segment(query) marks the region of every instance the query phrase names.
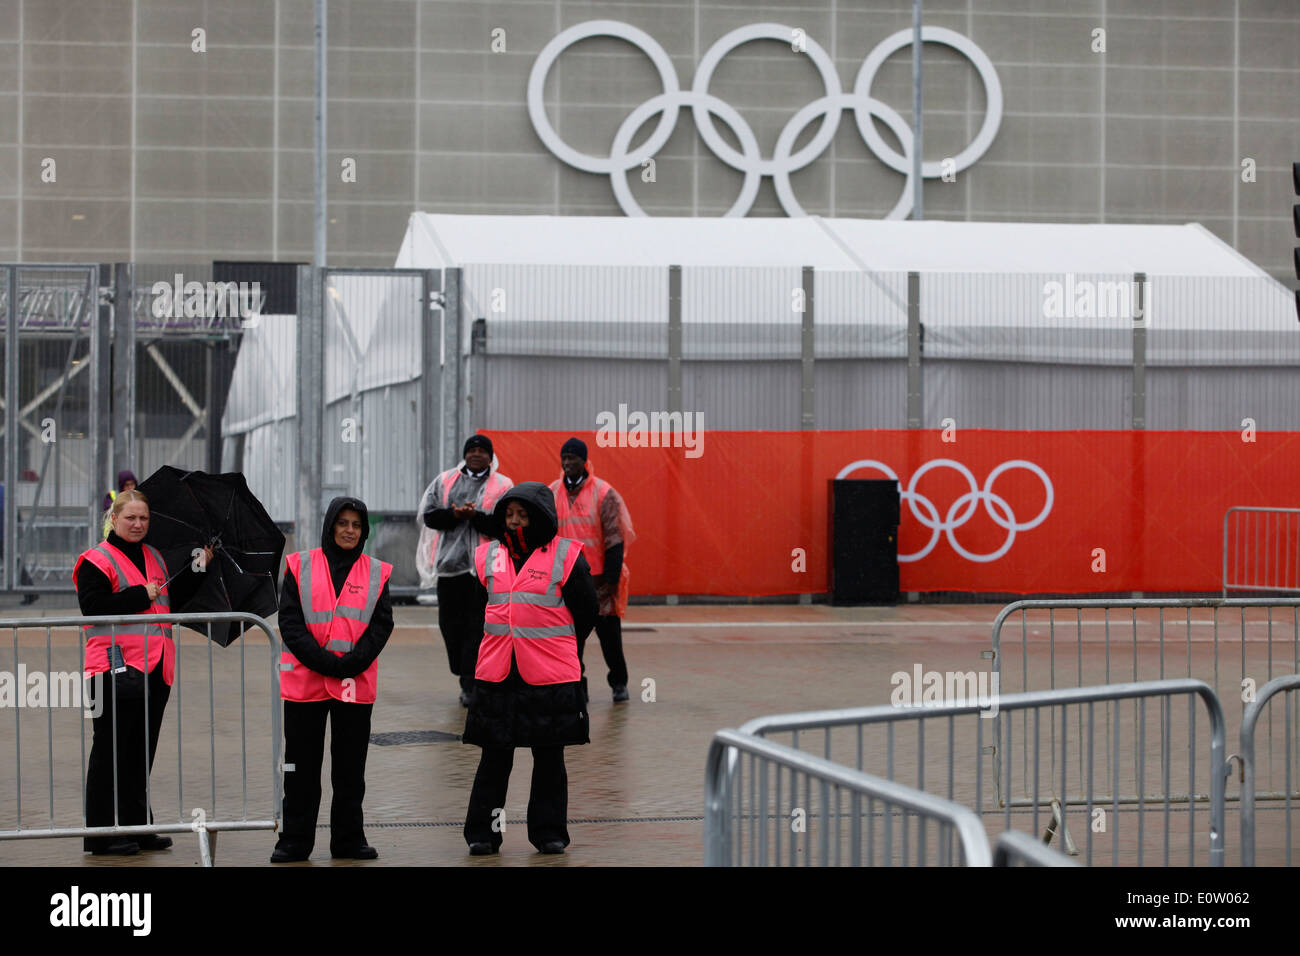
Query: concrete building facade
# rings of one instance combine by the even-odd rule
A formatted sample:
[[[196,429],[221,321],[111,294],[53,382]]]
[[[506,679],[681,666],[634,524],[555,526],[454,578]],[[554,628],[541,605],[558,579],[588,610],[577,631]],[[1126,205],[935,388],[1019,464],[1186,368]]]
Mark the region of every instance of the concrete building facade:
[[[312,249],[313,0],[0,0],[0,261],[204,261],[216,258],[308,260]],[[1300,159],[1300,5],[1291,0],[925,0],[924,23],[966,36],[991,62],[1001,86],[1004,113],[988,151],[951,177],[925,180],[925,217],[963,220],[1168,223],[1199,222],[1280,279],[1291,277],[1290,162]],[[329,262],[335,266],[391,265],[411,212],[621,215],[610,176],[573,168],[547,149],[529,117],[527,86],[539,53],[563,30],[598,18],[629,24],[664,50],[681,89],[689,90],[707,50],[732,30],[759,22],[789,27],[792,37],[745,42],[716,62],[708,92],[745,119],[761,157],[770,158],[795,114],[825,94],[825,79],[800,41],[822,48],[846,92],[876,44],[911,25],[910,0],[827,0],[765,4],[648,0],[638,3],[539,0],[329,0]],[[546,118],[572,149],[604,158],[629,114],[665,89],[662,75],[645,51],[617,37],[599,36],[575,43],[556,58],[543,86]],[[724,163],[684,105],[654,160],[627,173],[629,194],[650,215],[722,215],[742,192],[746,175]],[[884,217],[898,202],[906,177],[885,164],[846,110],[831,141],[789,178],[802,210],[825,217]],[[983,124],[990,103],[972,61],[951,46],[928,42],[925,49],[923,157],[930,163],[962,154]],[[911,125],[910,45],[883,59],[869,92]],[[762,175],[749,216],[787,215],[771,176]],[[632,138],[633,148],[653,133],[660,115],[652,112]],[[802,151],[824,120],[811,119],[792,147]],[[884,143],[898,151],[899,141],[877,117]],[[720,140],[739,150],[741,140],[724,131]]]

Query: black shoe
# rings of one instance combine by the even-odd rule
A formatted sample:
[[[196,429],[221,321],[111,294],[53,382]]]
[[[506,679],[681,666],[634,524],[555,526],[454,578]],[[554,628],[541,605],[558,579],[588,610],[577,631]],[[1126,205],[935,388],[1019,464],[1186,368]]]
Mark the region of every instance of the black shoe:
[[[544,842],[539,849],[539,852],[545,854],[563,854],[565,851],[565,845],[562,841],[556,840]]]
[[[119,839],[91,851],[93,855],[115,855],[130,856],[138,854],[140,850],[140,844],[134,839]]]
[[[467,708],[470,706],[471,698],[469,692],[462,690],[459,696],[459,700],[460,706]]]
[[[367,844],[362,844],[361,846],[353,849],[342,851],[335,850],[331,847],[331,857],[335,859],[346,859],[369,860],[377,859],[379,855],[377,851],[374,847]]]
[[[24,605],[29,605],[36,602],[39,598],[39,595],[35,594],[26,594],[21,603]]]
[[[173,844],[172,838],[167,836],[151,835],[144,835],[137,838],[137,842],[141,851],[157,851],[170,849]]]
[[[469,849],[470,855],[476,856],[491,855],[498,853],[498,848],[487,842],[474,842],[469,844]]]
[[[270,863],[280,863],[299,862],[309,860],[311,850],[305,851],[277,846],[274,850],[270,858]]]
[[[629,700],[629,695],[625,685],[619,685],[612,688],[613,703],[626,702]]]

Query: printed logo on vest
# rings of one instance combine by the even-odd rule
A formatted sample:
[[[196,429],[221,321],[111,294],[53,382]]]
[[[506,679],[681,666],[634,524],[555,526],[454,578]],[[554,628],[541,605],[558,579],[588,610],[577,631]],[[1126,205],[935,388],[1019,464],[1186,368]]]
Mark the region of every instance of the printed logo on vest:
[[[534,568],[527,568],[526,571],[533,579],[539,579],[548,578],[549,574],[545,571]]]
[[[364,589],[362,585],[351,582],[346,583],[347,592],[351,595],[355,595],[361,593]]]

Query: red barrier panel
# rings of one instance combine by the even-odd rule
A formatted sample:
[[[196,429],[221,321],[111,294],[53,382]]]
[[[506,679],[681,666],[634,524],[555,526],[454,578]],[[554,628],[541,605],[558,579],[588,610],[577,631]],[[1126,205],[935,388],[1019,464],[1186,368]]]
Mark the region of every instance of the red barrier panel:
[[[1216,591],[1220,588],[1222,517],[1231,505],[1294,506],[1300,497],[1300,433],[1258,432],[1250,443],[1238,432],[993,431],[964,429],[946,443],[940,431],[707,432],[691,458],[684,447],[599,447],[595,432],[575,433],[588,444],[592,469],[624,494],[639,536],[629,555],[632,593],[766,595],[828,591],[829,480],[847,478],[897,477],[904,492],[899,542],[902,591],[954,590],[979,592]],[[516,481],[559,478],[559,447],[573,432],[490,432],[504,473]]]

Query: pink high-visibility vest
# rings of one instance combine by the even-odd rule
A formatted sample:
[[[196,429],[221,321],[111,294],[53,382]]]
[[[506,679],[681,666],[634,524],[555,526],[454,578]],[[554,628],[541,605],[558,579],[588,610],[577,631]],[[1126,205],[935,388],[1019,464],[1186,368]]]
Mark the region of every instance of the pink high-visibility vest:
[[[606,547],[602,511],[607,496],[613,489],[608,482],[590,474],[575,496],[571,498],[562,478],[552,482],[550,486],[554,496],[557,510],[557,533],[582,543],[593,578],[603,574]],[[629,589],[630,573],[626,558],[626,546],[629,542],[625,541],[625,558],[620,571],[619,584],[613,596],[612,607],[614,615],[621,618],[626,612]]]
[[[327,558],[321,548],[290,554],[285,562],[297,581],[300,601],[307,630],[323,648],[342,656],[351,650],[367,628],[384,586],[391,575],[392,565],[363,554],[354,562],[339,594],[335,594]],[[376,701],[378,664],[377,660],[355,678],[339,679],[320,674],[303,665],[287,648],[282,651],[280,682],[282,699],[298,702],[319,701],[329,699],[366,704]]]
[[[84,674],[87,678],[109,670],[109,649],[114,643],[120,648],[126,665],[150,674],[161,659],[165,684],[172,685],[174,675],[175,652],[170,623],[146,624],[149,615],[170,613],[170,603],[166,585],[168,577],[163,556],[150,545],[142,544],[146,569],[143,575],[135,564],[119,549],[105,541],[81,554],[74,567],[74,582],[82,560],[88,561],[108,578],[115,594],[131,586],[144,585],[152,581],[160,586],[159,594],[147,610],[139,612],[140,624],[84,625],[82,629],[86,642]]]
[[[535,686],[579,681],[581,677],[573,618],[564,603],[561,590],[582,550],[582,543],[558,536],[546,545],[531,552],[517,574],[506,547],[494,540],[483,544],[475,551],[475,569],[488,594],[483,636],[474,677],[484,681],[499,682],[508,677],[512,653],[524,681]]]

